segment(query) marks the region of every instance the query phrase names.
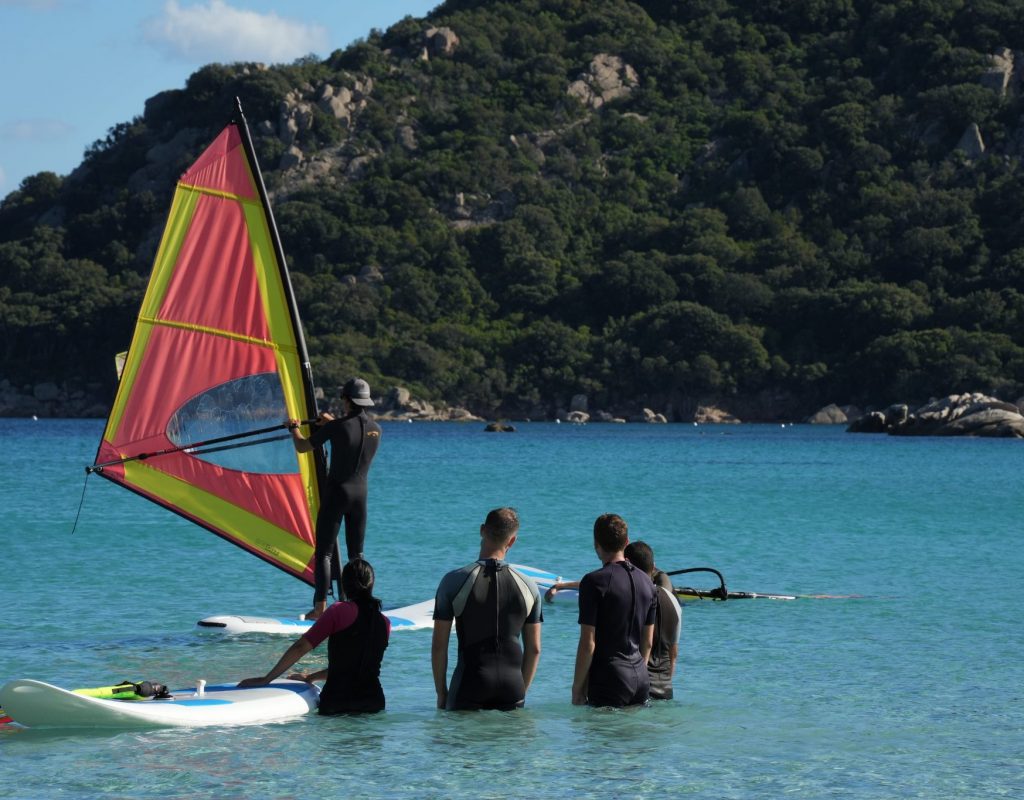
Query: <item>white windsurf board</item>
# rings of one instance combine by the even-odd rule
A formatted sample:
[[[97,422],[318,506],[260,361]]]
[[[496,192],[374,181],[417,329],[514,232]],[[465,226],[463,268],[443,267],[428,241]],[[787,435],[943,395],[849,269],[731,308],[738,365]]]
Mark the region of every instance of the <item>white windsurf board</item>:
[[[512,566],[534,580],[537,585],[543,600],[550,602],[578,603],[578,591],[574,589],[561,589],[550,599],[546,597],[546,593],[554,583],[562,581],[562,577],[555,573],[523,565],[513,564]]]
[[[278,634],[298,636],[312,627],[313,621],[296,618],[270,617],[239,615],[215,615],[200,620],[196,625],[205,630],[227,634],[260,633]],[[433,627],[433,617],[434,599],[394,609],[386,609],[383,613],[390,619],[392,632],[424,629]]]
[[[304,714],[318,707],[319,690],[316,685],[299,681],[279,679],[266,686],[240,689],[234,684],[205,686],[201,693],[194,688],[172,690],[170,698],[129,700],[97,698],[80,694],[37,680],[23,679],[9,682],[0,688],[0,705],[16,723],[32,728],[90,728],[113,729],[161,727],[194,727],[264,723]]]
[[[197,622],[197,626],[207,631],[228,634],[262,633],[298,636],[313,626],[311,621],[297,618],[225,614],[206,617]],[[384,614],[391,620],[392,631],[407,631],[433,628],[433,616],[434,600],[430,599],[413,605],[384,610]],[[552,584],[561,578],[554,573],[525,565],[511,564],[514,568],[535,581],[542,596]]]
[[[536,584],[542,595],[554,583],[561,580],[560,576],[552,572],[525,565],[517,564],[511,564],[510,566],[533,580]]]

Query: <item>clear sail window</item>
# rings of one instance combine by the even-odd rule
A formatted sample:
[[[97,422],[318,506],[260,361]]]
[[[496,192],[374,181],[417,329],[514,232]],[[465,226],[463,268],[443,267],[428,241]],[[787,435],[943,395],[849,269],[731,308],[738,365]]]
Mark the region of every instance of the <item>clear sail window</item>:
[[[288,417],[280,380],[276,373],[261,373],[240,378],[217,386],[191,399],[174,414],[168,426],[168,437],[178,446],[197,445],[188,452],[196,457],[225,468],[247,472],[280,474],[298,472],[297,458],[287,430],[282,427],[262,434],[246,435],[235,439],[207,444],[201,443],[281,425]]]

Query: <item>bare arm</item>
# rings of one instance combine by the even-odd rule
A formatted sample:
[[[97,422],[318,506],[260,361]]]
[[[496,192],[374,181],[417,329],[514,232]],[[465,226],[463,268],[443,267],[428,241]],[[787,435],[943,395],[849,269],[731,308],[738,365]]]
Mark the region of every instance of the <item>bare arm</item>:
[[[541,651],[541,624],[536,623],[532,624],[525,624],[522,629],[523,649],[522,674],[526,691],[528,690],[535,676]]]
[[[565,589],[578,589],[580,581],[569,581],[567,582],[556,582],[546,591],[544,596],[546,601],[551,602],[554,598],[558,591]]]
[[[654,625],[645,625],[642,631],[640,646],[640,652],[645,664],[649,659],[653,647]]]
[[[310,452],[314,449],[308,438],[303,435],[299,429],[300,420],[292,419],[288,421],[290,431],[295,449],[298,453],[305,453]],[[334,419],[333,415],[323,411],[312,424],[320,426]]]
[[[577,651],[572,689],[572,704],[581,706],[587,702],[587,695],[589,671],[592,663],[596,643],[595,634],[595,627],[591,625],[581,625],[579,642]]]
[[[290,431],[296,452],[301,453],[306,453],[312,451],[312,445],[306,437],[304,437],[297,427],[292,427]]]
[[[264,676],[244,679],[237,685],[241,688],[266,685],[278,677],[314,648],[311,643],[303,637],[299,637],[280,658],[275,666]]]
[[[452,620],[435,620],[433,630],[431,646],[431,663],[437,701],[437,708],[444,709],[446,705],[448,692],[447,681],[448,649],[452,624]]]
[[[315,681],[326,680],[328,673],[328,669],[324,669],[311,673],[293,673],[287,676],[290,679],[303,681],[311,683]]]

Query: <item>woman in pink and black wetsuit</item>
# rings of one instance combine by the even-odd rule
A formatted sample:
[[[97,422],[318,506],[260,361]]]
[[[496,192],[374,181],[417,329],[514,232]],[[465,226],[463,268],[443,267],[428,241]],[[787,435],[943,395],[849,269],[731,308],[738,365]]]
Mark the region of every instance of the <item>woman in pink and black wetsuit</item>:
[[[390,634],[390,620],[382,614],[380,601],[373,597],[374,573],[370,564],[361,558],[346,562],[341,575],[343,590],[349,599],[332,604],[309,630],[293,643],[266,675],[241,681],[239,687],[265,685],[281,675],[294,664],[326,639],[328,643],[328,669],[308,674],[294,673],[288,677],[309,682],[327,678],[320,695],[319,714],[330,714],[376,712],[385,709],[385,698],[379,678],[381,664]]]

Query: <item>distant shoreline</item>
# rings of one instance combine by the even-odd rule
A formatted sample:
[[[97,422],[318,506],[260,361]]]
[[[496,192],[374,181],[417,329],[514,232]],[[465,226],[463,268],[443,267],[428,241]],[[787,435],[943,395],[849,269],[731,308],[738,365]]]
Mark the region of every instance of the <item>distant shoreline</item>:
[[[569,409],[538,406],[529,413],[477,413],[465,408],[432,403],[414,398],[403,387],[393,387],[382,397],[375,398],[373,417],[382,423],[437,422],[489,425],[489,429],[502,430],[498,423],[521,424],[532,422],[575,424],[671,424],[727,426],[741,424],[791,425],[796,424],[844,425],[853,433],[883,433],[899,435],[962,435],[1024,438],[1024,396],[1014,403],[977,393],[954,394],[919,405],[893,404],[881,410],[831,404],[806,414],[785,413],[753,398],[733,398],[730,407],[758,412],[745,418],[713,403],[689,403],[687,415],[669,406],[660,411],[637,404],[611,411],[596,410],[591,413],[586,395],[573,396]],[[97,387],[79,388],[47,382],[16,390],[4,379],[0,383],[0,417],[34,419],[107,419],[111,403],[103,400]],[[326,393],[318,388],[321,409],[338,411],[323,399]],[[787,397],[786,411],[792,412],[794,403]]]

